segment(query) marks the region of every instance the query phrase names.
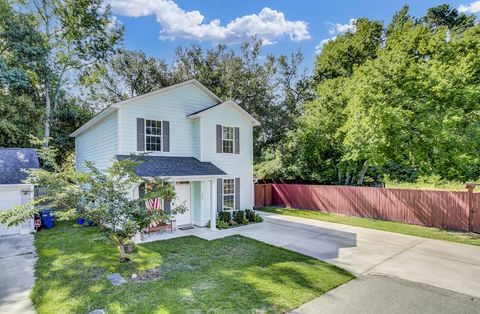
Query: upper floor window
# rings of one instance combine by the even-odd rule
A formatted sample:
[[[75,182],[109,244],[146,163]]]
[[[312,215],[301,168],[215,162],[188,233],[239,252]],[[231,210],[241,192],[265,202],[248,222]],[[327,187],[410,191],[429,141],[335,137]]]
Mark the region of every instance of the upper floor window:
[[[233,127],[223,126],[222,129],[222,152],[225,153],[234,153],[234,129]]]
[[[146,151],[162,151],[162,121],[150,120],[146,119],[145,122],[145,137]]]

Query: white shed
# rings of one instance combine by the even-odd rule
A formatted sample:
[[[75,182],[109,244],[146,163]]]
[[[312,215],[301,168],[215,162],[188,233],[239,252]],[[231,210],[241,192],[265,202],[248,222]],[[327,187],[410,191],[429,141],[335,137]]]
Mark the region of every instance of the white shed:
[[[23,182],[27,177],[25,170],[39,167],[39,161],[35,149],[29,148],[0,148],[0,211],[8,209],[14,206],[28,203],[34,194],[34,187],[30,184],[26,184]],[[33,231],[33,219],[16,226],[8,228],[0,223],[0,236],[15,234],[25,234]]]

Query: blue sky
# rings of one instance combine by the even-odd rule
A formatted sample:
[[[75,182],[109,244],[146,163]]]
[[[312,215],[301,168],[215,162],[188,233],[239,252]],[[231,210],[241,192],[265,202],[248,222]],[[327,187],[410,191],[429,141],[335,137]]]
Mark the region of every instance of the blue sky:
[[[288,54],[300,48],[305,56],[304,67],[312,69],[316,48],[321,42],[352,28],[351,19],[362,17],[381,20],[388,24],[392,15],[406,3],[410,5],[411,14],[418,17],[423,15],[429,7],[445,3],[468,13],[480,14],[480,0],[447,1],[420,0],[412,1],[372,0],[368,1],[340,0],[331,1],[295,0],[248,0],[238,1],[216,0],[110,0],[114,15],[125,27],[125,48],[130,49],[141,50],[148,54],[172,61],[175,47],[195,43],[207,48],[223,41],[232,47],[238,47],[238,42],[257,32],[267,43],[263,53]]]

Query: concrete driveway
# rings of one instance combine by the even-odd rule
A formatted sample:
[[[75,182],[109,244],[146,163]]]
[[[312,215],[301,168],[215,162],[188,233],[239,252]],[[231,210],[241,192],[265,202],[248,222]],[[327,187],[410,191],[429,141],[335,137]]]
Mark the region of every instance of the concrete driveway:
[[[476,297],[480,297],[480,247],[417,237],[369,229],[302,218],[269,213],[259,212],[266,219],[263,223],[213,232],[205,229],[191,229],[192,234],[208,239],[217,238],[233,234],[239,234],[304,254],[316,258],[321,259],[348,270],[356,275],[382,275],[430,285]]]
[[[34,267],[36,256],[33,241],[34,235],[26,234],[28,235],[13,235],[0,237],[0,313],[35,313],[33,306],[30,300],[29,295],[34,283]]]

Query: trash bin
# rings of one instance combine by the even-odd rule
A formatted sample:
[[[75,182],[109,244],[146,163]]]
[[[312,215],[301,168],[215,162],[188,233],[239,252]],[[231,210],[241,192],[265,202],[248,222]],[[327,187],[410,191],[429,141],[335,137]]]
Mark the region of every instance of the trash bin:
[[[50,209],[45,209],[41,211],[42,226],[45,228],[49,229],[53,227],[54,225],[54,218]]]

